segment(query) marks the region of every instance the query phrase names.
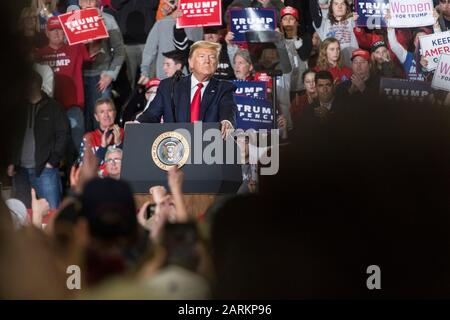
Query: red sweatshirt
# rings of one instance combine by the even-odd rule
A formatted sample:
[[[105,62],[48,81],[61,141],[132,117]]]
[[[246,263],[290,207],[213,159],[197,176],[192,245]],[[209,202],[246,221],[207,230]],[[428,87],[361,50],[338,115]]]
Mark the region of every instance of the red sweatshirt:
[[[352,70],[344,65],[341,69],[337,66],[335,67],[328,67],[327,71],[331,73],[335,82],[338,83],[348,80],[350,80],[352,75]],[[321,70],[319,66],[316,66],[315,71],[317,72]]]
[[[71,46],[64,44],[60,49],[56,50],[48,46],[39,49],[36,54],[36,61],[40,63],[49,65],[55,73],[55,99],[63,105],[67,109],[74,105],[84,107],[85,100],[82,73],[82,69],[84,61],[91,61],[87,48],[82,44]]]

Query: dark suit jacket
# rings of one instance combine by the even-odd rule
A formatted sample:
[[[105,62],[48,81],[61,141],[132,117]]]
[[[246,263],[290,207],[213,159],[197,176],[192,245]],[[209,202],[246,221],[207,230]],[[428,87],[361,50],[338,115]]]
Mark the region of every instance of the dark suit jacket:
[[[379,95],[380,81],[380,77],[377,75],[373,75],[368,78],[365,82],[366,88],[364,92],[356,92],[351,95],[348,91],[352,84],[352,80],[347,80],[342,82],[336,86],[336,91],[335,96],[339,102],[347,100],[353,97],[358,98],[367,99],[367,97],[373,97]]]
[[[35,107],[35,122],[34,129],[35,151],[35,168],[38,176],[40,176],[47,162],[51,164],[54,168],[58,168],[65,155],[70,140],[70,125],[64,109],[57,101],[49,97],[44,93],[42,93],[42,99]],[[18,121],[19,129],[15,131],[17,134],[11,145],[13,149],[13,158],[9,161],[16,166],[20,165],[22,150],[24,142],[24,137],[28,123],[31,111],[31,106],[29,105],[25,109],[26,113],[22,114]]]
[[[191,76],[185,76],[175,83],[173,98],[174,98],[176,119],[174,119],[172,111],[172,100],[171,102],[173,78],[169,78],[162,81],[159,86],[155,97],[148,108],[137,120],[142,123],[156,123],[160,122],[162,115],[164,118],[164,122],[190,122],[190,106],[191,84]],[[227,119],[235,128],[236,122],[237,105],[234,100],[233,92],[237,89],[233,83],[227,81],[211,78],[206,88],[201,101],[200,114],[201,121],[206,122],[220,122]]]
[[[319,101],[314,101],[314,102],[305,106],[301,119],[298,125],[301,126],[317,126],[321,127],[321,126],[324,122],[318,117],[315,114],[315,109],[319,107],[320,105]],[[335,97],[331,105],[330,113],[328,119],[330,119],[335,116],[334,115],[340,108],[340,106],[336,98],[337,97]]]

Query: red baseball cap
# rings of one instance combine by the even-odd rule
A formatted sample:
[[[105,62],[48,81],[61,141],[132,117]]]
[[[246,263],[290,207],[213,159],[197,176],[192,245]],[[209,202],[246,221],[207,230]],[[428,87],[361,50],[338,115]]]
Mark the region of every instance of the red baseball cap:
[[[47,22],[47,30],[50,31],[56,29],[62,29],[62,26],[58,18],[59,17],[53,16],[49,18]]]
[[[370,53],[368,51],[361,49],[357,49],[352,52],[351,60],[353,61],[354,58],[358,56],[363,58],[368,61],[370,61]]]
[[[282,19],[285,15],[291,15],[297,19],[298,22],[299,20],[299,14],[298,10],[290,6],[283,7],[280,13]]]
[[[150,88],[155,86],[159,86],[160,82],[160,79],[158,78],[153,78],[151,79],[147,82],[145,86],[146,90],[150,89]]]

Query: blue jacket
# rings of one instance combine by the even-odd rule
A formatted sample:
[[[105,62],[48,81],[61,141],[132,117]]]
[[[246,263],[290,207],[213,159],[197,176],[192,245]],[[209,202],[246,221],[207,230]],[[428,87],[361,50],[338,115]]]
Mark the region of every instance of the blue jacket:
[[[159,123],[162,116],[165,122],[190,122],[190,106],[191,84],[191,75],[180,78],[180,81],[175,83],[173,97],[175,107],[176,121],[173,116],[172,109],[172,90],[173,78],[165,79],[161,81],[154,99],[146,111],[136,120],[142,123]],[[227,119],[235,128],[236,122],[237,105],[236,105],[233,94],[236,90],[236,86],[228,81],[211,78],[206,88],[201,101],[200,112],[200,119],[204,122],[220,122]]]

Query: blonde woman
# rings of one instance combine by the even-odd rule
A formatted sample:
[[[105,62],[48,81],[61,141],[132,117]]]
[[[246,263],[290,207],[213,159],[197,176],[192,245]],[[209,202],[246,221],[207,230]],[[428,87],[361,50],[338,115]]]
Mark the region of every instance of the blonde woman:
[[[304,83],[305,89],[301,95],[296,95],[295,99],[291,105],[290,110],[292,120],[295,127],[295,123],[298,123],[302,115],[304,109],[308,104],[312,104],[317,98],[317,91],[315,85],[315,78],[316,72],[312,69],[307,69],[302,75],[302,82]]]
[[[327,38],[321,43],[320,48],[319,56],[317,64],[315,71],[328,71],[332,74],[334,82],[337,83],[342,82],[346,80],[350,80],[352,75],[352,70],[344,65],[339,41],[334,38]]]
[[[38,17],[37,11],[32,7],[26,7],[22,9],[19,19],[18,27],[20,31],[28,35],[34,35],[35,32],[40,32],[39,28]]]
[[[42,33],[39,32],[39,22],[37,13],[35,9],[31,7],[26,7],[22,9],[19,19],[18,28],[20,33],[24,40],[22,43],[25,45],[26,49],[32,49],[41,47],[45,45],[47,41],[46,36]]]
[[[59,15],[59,13],[57,9],[58,0],[31,0],[31,6],[35,11],[39,19],[38,23],[40,32],[45,32],[47,21],[50,17],[57,15]]]

